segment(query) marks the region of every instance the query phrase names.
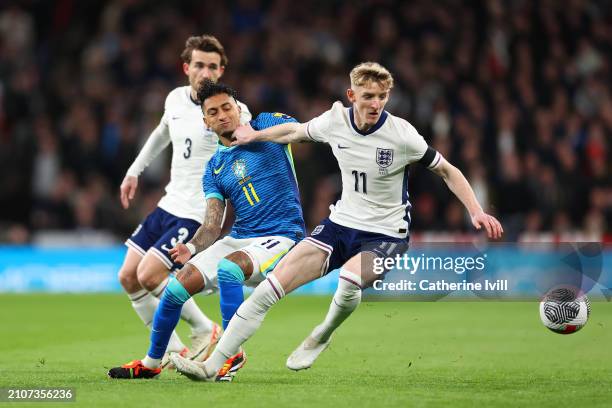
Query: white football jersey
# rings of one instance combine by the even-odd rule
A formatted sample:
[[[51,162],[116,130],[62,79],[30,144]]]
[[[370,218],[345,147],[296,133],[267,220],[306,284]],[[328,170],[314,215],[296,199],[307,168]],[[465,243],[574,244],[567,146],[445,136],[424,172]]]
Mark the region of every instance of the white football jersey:
[[[178,217],[192,219],[202,223],[204,218],[206,205],[202,185],[202,177],[209,160],[216,151],[218,146],[218,136],[204,125],[201,106],[192,99],[190,86],[183,86],[175,89],[168,94],[165,103],[165,110],[159,125],[151,135],[149,139],[158,139],[152,149],[145,149],[146,145],[128,171],[128,175],[138,176],[156,155],[171,142],[173,150],[172,155],[170,180],[165,189],[166,193],[161,199],[157,206]],[[246,123],[251,119],[251,115],[246,105],[238,101],[241,111],[241,123]]]
[[[366,132],[359,131],[354,122],[352,108],[345,108],[341,102],[335,102],[330,110],[306,123],[306,132],[313,141],[329,143],[338,162],[342,178],[342,195],[335,205],[330,206],[330,220],[344,226],[364,231],[379,233],[398,238],[407,238],[410,221],[410,204],[408,198],[407,182],[408,178],[408,165],[422,159],[429,147],[423,138],[410,123],[405,120],[383,112],[377,124]],[[439,164],[441,155],[432,153],[425,164],[432,168]]]

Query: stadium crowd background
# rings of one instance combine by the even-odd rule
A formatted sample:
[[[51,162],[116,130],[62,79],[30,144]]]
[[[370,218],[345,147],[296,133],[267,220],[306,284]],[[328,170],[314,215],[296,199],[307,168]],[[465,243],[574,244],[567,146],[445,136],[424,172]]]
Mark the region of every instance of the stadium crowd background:
[[[412,122],[428,142],[465,173],[484,207],[500,218],[510,241],[530,233],[577,233],[609,241],[612,222],[612,183],[609,158],[612,129],[612,9],[607,1],[387,1],[261,1],[257,0],[168,2],[133,0],[100,1],[55,0],[25,0],[0,2],[0,242],[24,243],[49,230],[68,230],[72,233],[108,232],[118,241],[128,236],[161,196],[169,174],[169,151],[161,157],[141,176],[136,203],[127,211],[121,210],[117,189],[130,163],[162,115],[165,95],[174,87],[187,84],[178,59],[188,35],[207,33],[217,36],[227,49],[230,62],[223,80],[234,87],[254,114],[264,111],[283,111],[304,122],[329,108],[334,100],[343,100],[350,68],[359,61],[377,60],[389,68],[397,81],[387,110]],[[472,230],[463,208],[437,177],[416,165],[411,172],[412,231],[447,231],[459,234]],[[328,206],[341,191],[337,165],[326,145],[303,144],[293,147],[307,225],[311,228],[328,214]]]

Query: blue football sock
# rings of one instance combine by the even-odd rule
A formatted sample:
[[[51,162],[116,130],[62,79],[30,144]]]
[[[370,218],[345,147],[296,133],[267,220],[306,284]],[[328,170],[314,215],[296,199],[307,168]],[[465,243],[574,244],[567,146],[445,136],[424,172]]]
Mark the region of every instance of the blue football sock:
[[[218,268],[218,280],[220,295],[220,304],[223,328],[225,329],[238,308],[244,300],[243,288],[244,276],[243,272],[237,264],[226,259],[222,259],[219,263]]]
[[[150,340],[151,344],[147,354],[150,358],[157,359],[161,359],[166,351],[171,335],[178,323],[183,305],[191,296],[179,281],[173,277],[166,288],[154,316]]]

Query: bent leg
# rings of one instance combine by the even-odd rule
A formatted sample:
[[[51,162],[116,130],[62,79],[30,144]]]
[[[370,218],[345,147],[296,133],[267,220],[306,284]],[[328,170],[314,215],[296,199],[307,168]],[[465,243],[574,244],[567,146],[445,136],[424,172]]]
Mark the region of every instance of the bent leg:
[[[316,247],[302,241],[293,248],[279,263],[272,273],[256,288],[251,296],[240,306],[231,320],[224,335],[211,356],[204,364],[204,370],[209,373],[216,373],[222,366],[226,359],[238,352],[240,346],[254,334],[261,324],[268,310],[286,294],[300,286],[321,276],[321,272],[329,254]]]
[[[151,334],[151,344],[147,355],[143,361],[144,365],[149,368],[158,368],[162,358],[167,348],[172,334],[179,320],[183,304],[189,300],[193,294],[197,293],[203,289],[204,285],[204,280],[202,275],[192,264],[188,264],[182,269],[181,269],[175,278],[171,279],[166,289],[163,294],[153,320],[153,326]]]
[[[119,273],[119,280],[122,286],[127,293],[131,301],[132,306],[137,314],[146,326],[149,327],[151,323],[154,311],[157,306],[158,301],[150,295],[149,291],[141,286],[138,280],[138,268],[143,258],[142,254],[129,246],[124,261]]]
[[[138,280],[138,271],[142,262],[144,259],[139,252],[128,246],[128,251],[122,267],[119,273],[119,279],[122,285],[127,292],[136,313],[144,323],[146,327],[151,328],[153,317],[159,303],[159,299],[151,294],[147,289],[142,287]],[[177,334],[173,332],[168,349],[171,351],[175,351],[179,352],[186,347],[180,340]],[[164,281],[155,291],[159,293],[164,289],[167,282]]]
[[[160,303],[159,299],[168,284],[168,270],[164,262],[163,262],[149,250],[139,263],[137,270],[138,281],[143,288],[139,294],[138,300],[133,302],[134,308],[147,327],[151,328],[155,313]],[[184,343],[181,341],[177,333],[172,332],[167,349],[172,352],[181,352],[185,347]]]
[[[119,281],[126,293],[129,295],[142,290],[137,277],[137,269],[142,258],[141,254],[132,248],[128,247],[123,263],[118,274]]]
[[[168,260],[161,257],[159,249],[154,251],[148,251],[138,268],[138,278],[141,285],[157,298],[160,298],[169,281],[168,274],[169,276]],[[181,318],[189,324],[194,335],[198,335],[208,333],[213,330],[213,322],[206,316],[205,316],[192,298],[182,307]]]
[[[361,302],[362,288],[366,287],[371,284],[374,280],[381,277],[373,272],[373,263],[377,255],[372,252],[365,251],[357,254],[350,259],[342,266],[340,270],[338,286],[327,314],[323,322],[314,329],[310,337],[315,341],[319,343],[323,343],[328,341],[332,334],[358,306]]]
[[[137,251],[128,246],[128,251],[122,267],[119,273],[119,280],[126,291],[133,307],[135,311],[147,328],[151,328],[154,314],[159,304],[159,299],[151,294],[147,289],[141,287],[138,280],[138,267],[142,259],[142,255]],[[181,341],[177,334],[173,332],[168,348],[169,350],[179,352],[186,347]],[[159,291],[163,290],[168,282],[164,282],[163,286]]]
[[[331,303],[326,316],[322,323],[316,326],[308,337],[291,354],[288,358],[286,364],[289,369],[296,370],[301,370],[311,367],[320,354],[328,347],[332,333],[347,319],[358,306],[361,300],[362,288],[361,265],[363,259],[362,255],[369,255],[369,253],[361,253],[356,255],[347,262],[340,268],[339,275],[338,286]]]
[[[328,342],[332,334],[348,317],[357,308],[361,301],[362,287],[362,280],[360,271],[361,259],[361,253],[351,258],[344,266],[340,268],[338,285],[327,314],[323,322],[314,328],[310,336],[315,342],[320,343]]]

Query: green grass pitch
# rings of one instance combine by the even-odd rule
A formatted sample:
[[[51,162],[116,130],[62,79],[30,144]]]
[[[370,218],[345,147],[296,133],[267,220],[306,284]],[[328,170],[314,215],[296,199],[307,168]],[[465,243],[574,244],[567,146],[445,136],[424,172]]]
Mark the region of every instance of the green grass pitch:
[[[450,302],[426,303],[364,303],[336,334],[332,344],[311,369],[295,373],[285,368],[285,358],[324,315],[330,298],[290,296],[272,310],[260,330],[247,344],[248,362],[232,384],[196,383],[175,373],[165,372],[159,380],[119,381],[106,378],[107,368],[144,356],[148,346],[148,333],[133,311],[125,295],[5,295],[0,295],[0,387],[76,387],[76,403],[51,404],[83,407],[192,406],[281,407],[286,406],[319,407],[494,406],[612,406],[612,303],[594,303],[590,321],[582,331],[568,336],[553,334],[540,325],[537,303]],[[197,297],[198,305],[218,320],[218,297]],[[46,404],[0,404],[4,406],[42,406]],[[188,341],[185,325],[181,323],[179,333]]]

